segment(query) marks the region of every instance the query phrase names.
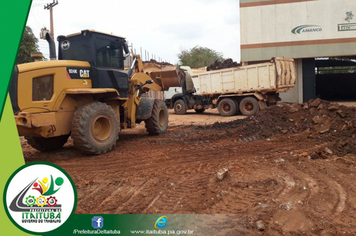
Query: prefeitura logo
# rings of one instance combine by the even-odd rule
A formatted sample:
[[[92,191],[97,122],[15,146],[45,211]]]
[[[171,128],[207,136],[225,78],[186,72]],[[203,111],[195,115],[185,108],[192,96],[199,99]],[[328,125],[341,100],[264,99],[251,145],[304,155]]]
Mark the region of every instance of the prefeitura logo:
[[[51,231],[62,225],[75,210],[76,200],[76,192],[72,181],[67,173],[59,167],[49,163],[42,162],[39,162],[26,165],[20,168],[11,176],[6,185],[4,193],[4,203],[7,214],[14,224],[24,231],[38,234]]]

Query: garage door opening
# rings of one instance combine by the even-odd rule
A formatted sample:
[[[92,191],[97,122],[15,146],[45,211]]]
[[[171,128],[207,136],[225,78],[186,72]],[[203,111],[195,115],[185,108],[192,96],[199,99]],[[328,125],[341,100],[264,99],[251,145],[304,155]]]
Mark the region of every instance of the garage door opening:
[[[324,100],[335,101],[356,101],[356,56],[354,57],[330,58],[316,58],[315,61],[315,88],[316,96]]]

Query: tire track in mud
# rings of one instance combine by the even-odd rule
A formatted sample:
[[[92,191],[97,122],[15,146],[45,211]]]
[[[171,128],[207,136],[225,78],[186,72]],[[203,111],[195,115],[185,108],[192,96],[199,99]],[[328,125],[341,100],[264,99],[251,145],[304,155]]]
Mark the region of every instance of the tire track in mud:
[[[303,168],[294,165],[294,163],[290,163],[287,168],[289,177],[287,178],[283,177],[287,187],[282,192],[276,199],[280,209],[275,209],[268,214],[273,216],[269,223],[273,226],[278,222],[278,227],[282,228],[284,232],[303,232],[311,230],[311,227],[319,224],[321,218],[330,218],[337,219],[345,209],[345,205],[347,204],[347,191],[338,183],[325,174],[320,174],[313,171],[315,165],[312,160],[309,160]],[[303,193],[303,190],[308,193],[307,194]],[[328,198],[324,196],[333,196]],[[312,173],[313,177],[309,174]]]
[[[347,196],[346,192],[341,186],[341,185],[334,181],[335,182],[333,182],[336,187],[337,191],[338,189],[339,195],[339,202],[335,210],[335,215],[338,215],[344,210],[347,198]]]
[[[174,214],[178,213],[200,212],[205,209],[209,207],[209,201],[211,201],[211,193],[207,191],[206,186],[208,183],[211,176],[208,171],[201,172],[197,175],[196,173],[186,173],[186,166],[181,166],[183,167],[176,170],[183,178],[178,178],[170,179],[170,183],[165,190],[160,199],[155,206],[156,210],[164,208],[169,212],[175,213]],[[196,200],[200,199],[200,201]]]
[[[208,154],[212,153],[207,150],[197,150],[190,153],[191,158],[187,158],[185,154],[176,155],[174,159],[167,159],[160,157],[159,162],[164,166],[163,168],[157,167],[154,172],[160,172],[160,175],[167,176],[184,176],[184,182],[176,178],[169,178],[164,185],[160,185],[164,190],[158,199],[153,198],[149,200],[149,204],[145,210],[149,213],[159,210],[166,209],[173,213],[180,210],[179,206],[186,205],[193,209],[197,208],[194,206],[190,206],[189,199],[193,196],[185,197],[181,197],[190,193],[191,193],[198,198],[205,194],[206,190],[205,186],[218,169],[210,170],[208,165],[210,164],[202,164],[211,159]],[[135,165],[130,168],[124,175],[124,177],[133,173],[139,176],[149,169],[152,169],[152,163],[141,164],[143,160],[137,160],[141,163],[139,166]],[[151,185],[157,185],[157,181],[152,183],[141,191],[150,191]],[[193,157],[197,154],[202,155],[203,157],[197,158]],[[113,200],[106,199],[105,202],[110,202]],[[137,195],[133,198],[140,198],[142,197]],[[142,203],[142,199],[136,199],[139,201]],[[202,208],[207,208],[210,206],[208,205]],[[204,154],[206,154],[207,158],[204,158]],[[194,166],[199,166],[196,170]],[[220,158],[224,160],[228,158]],[[203,178],[202,175],[206,175]],[[187,213],[187,210],[183,211]]]
[[[85,212],[89,210],[90,211],[94,208],[96,207],[97,197],[95,196],[102,195],[104,190],[106,189],[106,185],[102,184],[94,184],[89,187],[91,188],[87,188],[83,191],[80,190],[82,189],[77,189],[78,195],[77,207],[76,212],[81,213]],[[83,209],[84,206],[87,209]]]
[[[160,198],[154,205],[150,206],[153,212],[160,208],[155,206],[156,205],[160,206],[159,202],[163,202],[168,207],[174,203],[171,209],[179,210],[179,207],[176,206],[179,201],[179,205],[188,205],[189,209],[189,203],[185,204],[185,198],[180,197],[183,194],[194,192],[201,192],[205,195],[206,189],[203,187],[199,189],[195,186],[206,186],[210,179],[213,179],[214,173],[217,169],[213,170],[209,170],[206,166],[203,172],[196,173],[201,179],[197,180],[193,177],[189,177],[188,181],[185,179],[183,186],[182,184],[176,185],[180,188],[175,188],[174,192],[165,192]],[[186,170],[192,169],[195,163],[200,163],[199,166],[207,160],[212,159],[209,157],[212,153],[208,150],[199,150],[199,149],[190,153],[191,158],[187,158],[185,154],[178,155],[176,154],[174,160],[171,160],[162,158],[162,155],[156,155],[160,157],[158,161],[165,166],[170,166],[174,165],[179,167],[174,170],[164,170],[164,168],[157,170],[166,176],[173,175],[185,174]],[[152,169],[152,162],[145,162],[144,159],[147,158],[147,155],[142,155],[146,158],[140,158],[136,160],[130,168],[126,169],[126,173],[123,177],[133,173],[140,176],[142,174],[148,170],[146,169]],[[214,193],[212,196],[206,197],[207,203],[202,206],[200,210],[209,209],[211,204],[209,199],[217,198]],[[110,169],[107,170],[95,171],[97,173],[104,172],[110,172]],[[197,154],[204,157],[201,158],[192,158]],[[202,178],[202,174],[206,173],[207,171],[207,176],[204,178]],[[106,202],[111,202],[110,198],[103,200]],[[247,202],[244,208],[247,209],[249,201]],[[193,211],[197,210],[195,205],[192,208]],[[241,197],[240,202],[247,201],[242,198]],[[220,162],[222,158],[223,159],[227,160],[227,158],[220,157]],[[138,196],[137,194],[131,197],[135,198]],[[204,159],[205,153],[208,158]],[[165,198],[170,199],[168,203]],[[198,170],[202,171],[202,167]],[[118,192],[117,188],[114,192]],[[198,198],[202,196],[195,196]],[[233,212],[232,210],[227,212]],[[241,206],[239,210],[241,211]]]
[[[331,204],[333,210],[328,213],[329,216],[333,215],[334,216],[340,214],[344,210],[347,199],[347,195],[345,189],[338,183],[334,180],[327,176],[323,174],[322,175],[318,175],[317,179],[312,178],[310,175],[302,171],[298,170],[293,166],[290,166],[289,169],[294,169],[295,172],[305,180],[307,184],[308,196],[304,200],[304,202],[308,202],[321,203],[320,200],[322,196],[327,194],[333,191],[337,198],[330,200],[329,204]],[[328,186],[328,189],[322,186]]]
[[[76,213],[88,214],[93,213],[119,214],[130,213],[164,213],[179,214],[183,213],[218,214],[236,214],[242,217],[244,224],[235,222],[246,235],[259,234],[254,225],[257,220],[263,220],[266,225],[266,235],[285,234],[296,234],[319,235],[323,232],[327,235],[335,235],[343,230],[351,235],[356,233],[356,189],[354,182],[356,156],[312,160],[300,154],[305,152],[310,153],[329,146],[328,142],[307,138],[305,134],[282,136],[275,136],[268,141],[261,138],[247,142],[240,142],[237,135],[230,135],[224,130],[198,130],[188,126],[177,129],[162,136],[148,136],[144,134],[125,135],[112,152],[99,156],[84,156],[69,148],[50,157],[52,161],[66,170],[72,177],[77,187],[78,195],[78,204]],[[49,156],[33,151],[27,151],[30,155],[29,161],[40,160],[46,161]],[[220,168],[229,168],[227,176],[220,182],[216,180],[216,174]],[[68,156],[55,159],[56,155],[64,153]]]
[[[286,168],[282,168],[282,170],[287,169],[289,172],[283,172],[279,169],[278,173],[282,180],[277,181],[281,184],[285,185],[275,199],[279,209],[282,205],[282,210],[290,210],[294,205],[299,213],[295,213],[307,223],[305,224],[301,224],[299,229],[310,230],[312,223],[316,223],[316,221],[310,221],[306,220],[310,214],[314,214],[316,206],[325,204],[318,199],[323,199],[322,195],[327,195],[331,192],[336,192],[335,197],[329,200],[329,204],[333,210],[325,212],[323,215],[330,216],[338,215],[344,210],[347,203],[347,192],[341,185],[334,181],[327,175],[321,174],[315,174],[314,167],[313,160],[305,159],[302,164],[307,166],[300,169],[293,160]],[[238,195],[245,194],[243,192],[235,193],[229,188],[229,199],[223,200],[225,207],[223,206],[224,204],[217,205],[220,211],[227,212],[235,211],[235,209],[231,209],[231,199],[238,199],[240,206],[242,202],[238,197]],[[311,151],[327,145],[323,144],[312,147]],[[244,195],[248,198],[250,198],[251,202],[255,201],[253,193],[252,197],[247,194]],[[260,170],[263,175],[267,179],[271,176]],[[265,203],[257,203],[263,208],[267,208]],[[258,189],[256,193],[267,192],[263,189]],[[294,228],[289,228],[287,226],[286,230],[297,230]],[[287,204],[283,204],[283,200],[289,200]],[[288,205],[291,199],[293,199],[292,204]],[[309,208],[304,204],[311,204]],[[321,216],[319,215],[315,215],[315,219]],[[275,211],[278,213],[280,209]],[[289,227],[293,224],[289,223]],[[315,175],[317,177],[311,177]],[[309,210],[305,210],[306,207]],[[323,187],[328,186],[328,188]],[[255,192],[251,190],[250,192]]]
[[[132,188],[125,194],[130,197],[126,200],[120,205],[115,209],[114,214],[121,214],[128,211],[128,212],[131,211],[126,209],[129,207],[131,206],[129,205],[136,205],[137,203],[137,199],[136,199],[139,194],[142,194],[142,192],[145,188],[145,187],[150,181],[151,180],[146,180],[141,183],[140,183],[138,187],[134,188]]]
[[[197,209],[204,208],[204,202],[201,207],[200,204],[191,204],[190,200],[204,197],[206,194],[206,185],[213,174],[208,164],[204,164],[206,160],[204,157],[199,158],[195,157],[197,153],[204,156],[204,152],[209,152],[205,150],[197,150],[188,153],[192,157],[188,158],[183,154],[176,155],[174,159],[165,160],[161,162],[164,167],[159,170],[160,174],[168,177],[159,183],[162,190],[155,198],[150,200],[150,203],[144,211],[148,213],[155,213],[162,210],[168,212],[175,213],[193,212]],[[180,210],[184,205],[185,210]]]

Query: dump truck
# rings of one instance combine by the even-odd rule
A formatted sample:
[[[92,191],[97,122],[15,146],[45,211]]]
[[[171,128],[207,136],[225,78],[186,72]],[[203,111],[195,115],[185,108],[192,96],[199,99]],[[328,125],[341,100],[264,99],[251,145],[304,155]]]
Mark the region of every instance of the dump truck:
[[[296,78],[296,71],[293,59],[279,58],[272,58],[270,62],[217,70],[193,74],[191,68],[184,66],[180,67],[185,70],[186,75],[186,79],[182,88],[184,92],[175,94],[167,102],[169,108],[173,109],[176,114],[181,115],[185,114],[188,109],[193,109],[198,113],[203,113],[205,109],[214,108],[218,108],[219,113],[223,116],[230,116],[240,114],[247,116],[255,115],[259,110],[275,104],[281,100],[278,93],[288,91],[295,86]]]
[[[132,65],[128,70],[124,70],[124,60],[130,53],[125,38],[92,30],[84,30],[79,33],[58,37],[58,60],[51,60],[56,58],[55,43],[47,32],[46,38],[50,46],[50,61],[43,61],[20,64],[15,67],[10,85],[9,91],[18,131],[20,136],[24,136],[28,143],[34,148],[41,151],[52,151],[63,147],[70,136],[73,140],[74,146],[84,153],[91,154],[101,154],[111,151],[119,138],[119,134],[122,129],[135,128],[136,124],[144,121],[148,133],[154,135],[162,134],[166,132],[168,125],[168,113],[164,101],[147,97],[147,90],[163,91],[172,86],[182,86],[185,74],[180,71],[178,67],[147,64],[143,63],[139,55],[135,55]]]

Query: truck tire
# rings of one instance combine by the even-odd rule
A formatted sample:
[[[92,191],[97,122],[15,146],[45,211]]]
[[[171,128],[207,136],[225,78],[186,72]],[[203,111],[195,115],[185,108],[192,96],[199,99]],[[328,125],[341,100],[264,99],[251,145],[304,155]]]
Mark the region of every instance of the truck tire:
[[[44,152],[48,152],[57,150],[62,148],[65,143],[67,142],[69,135],[64,135],[60,136],[48,138],[40,137],[29,137],[25,136],[25,138],[30,146],[40,151]]]
[[[174,112],[179,115],[181,115],[185,114],[187,110],[187,106],[185,102],[183,101],[185,100],[179,99],[174,103]]]
[[[72,131],[71,136],[73,140],[75,146],[82,152],[89,154],[101,154],[106,153],[112,150],[115,145],[119,135],[120,127],[119,120],[115,112],[111,107],[104,103],[94,102],[79,108],[74,114],[72,122]]]
[[[166,131],[168,127],[168,111],[163,101],[156,99],[153,105],[151,117],[149,119],[145,120],[145,125],[147,132],[151,135],[155,135],[164,134]]]
[[[238,115],[240,113],[239,108],[239,103],[237,99],[233,99],[234,102],[236,106],[236,110],[235,115]]]
[[[205,109],[203,108],[201,109],[195,109],[196,113],[200,114],[203,113],[204,113]]]
[[[251,116],[256,114],[260,111],[258,102],[255,98],[251,97],[246,97],[242,99],[239,106],[241,114],[247,116]]]
[[[218,110],[220,114],[220,115],[225,116],[232,116],[236,114],[237,110],[236,104],[232,99],[228,98],[225,98],[221,100],[218,105]]]

